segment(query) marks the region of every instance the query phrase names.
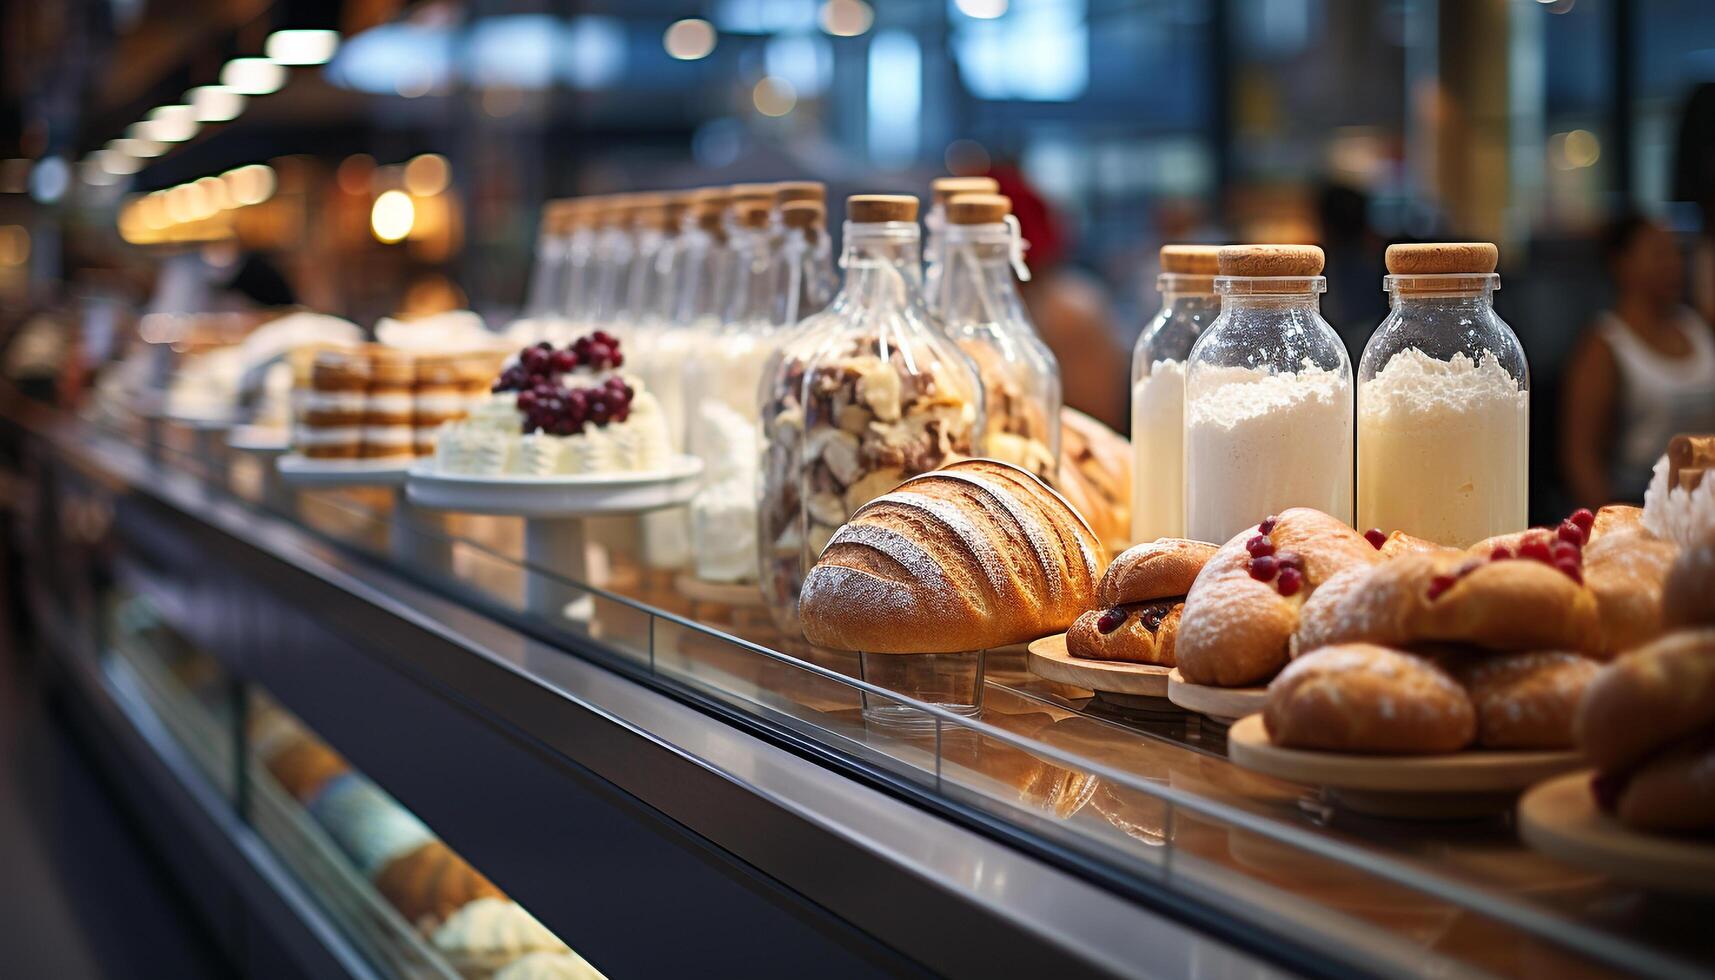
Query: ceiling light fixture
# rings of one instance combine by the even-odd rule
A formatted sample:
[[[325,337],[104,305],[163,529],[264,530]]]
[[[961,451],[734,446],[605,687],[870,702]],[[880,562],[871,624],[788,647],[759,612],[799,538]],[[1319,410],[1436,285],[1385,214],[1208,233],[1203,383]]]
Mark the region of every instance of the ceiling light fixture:
[[[324,64],[330,60],[339,47],[340,37],[338,31],[323,29],[290,29],[275,31],[265,42],[265,54],[270,61],[280,65],[310,66]]]
[[[230,60],[223,68],[220,75],[220,84],[242,95],[255,96],[267,95],[277,91],[286,83],[287,69],[266,58],[244,57]]]
[[[245,96],[230,88],[220,85],[207,85],[191,89],[185,95],[195,111],[195,117],[199,122],[212,123],[230,121],[242,113],[245,103]]]

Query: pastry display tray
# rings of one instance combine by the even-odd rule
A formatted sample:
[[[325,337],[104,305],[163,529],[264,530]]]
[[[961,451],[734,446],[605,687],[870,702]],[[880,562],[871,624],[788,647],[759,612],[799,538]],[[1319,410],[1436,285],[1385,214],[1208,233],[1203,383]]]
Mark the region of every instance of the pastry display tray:
[[[1298,972],[1434,973],[1695,975],[1715,960],[1715,935],[1662,924],[1697,919],[1698,908],[1535,852],[1521,842],[1508,812],[1466,821],[1378,820],[1330,806],[1319,788],[1245,770],[1226,759],[1226,727],[1157,696],[1161,711],[1121,711],[1074,682],[1032,673],[1025,650],[991,651],[981,713],[967,719],[862,682],[856,656],[811,648],[775,633],[765,620],[682,595],[671,574],[650,568],[626,553],[635,530],[592,527],[588,540],[606,550],[601,585],[569,581],[524,559],[523,520],[505,517],[453,515],[444,531],[452,557],[445,568],[400,567],[382,544],[392,498],[322,490],[304,514],[273,514],[262,502],[235,497],[168,453],[147,454],[126,435],[95,434],[83,426],[52,444],[106,478],[180,508],[179,499],[207,501],[236,515],[227,523],[198,512],[186,517],[266,549],[275,534],[292,534],[448,605],[455,622],[471,617],[526,639],[492,647],[483,662],[503,664],[511,683],[552,689],[589,670],[625,679],[689,705],[714,727],[691,741],[707,745],[717,732],[743,731],[814,761],[839,787],[880,786],[937,825],[949,823],[1085,880],[1115,903],[1099,914],[1086,907],[1058,930],[1097,929],[1079,956],[1120,938],[1099,929],[1105,915],[1162,909],[1224,948],[1247,949]],[[552,741],[564,725],[549,714],[484,704],[469,682],[476,664],[450,661],[429,674],[460,693],[461,710],[495,714],[495,722]],[[536,577],[591,596],[588,617],[539,619],[519,597]],[[929,737],[907,737],[865,728],[864,698],[893,698],[925,715]],[[801,855],[778,866],[750,857],[784,880],[811,872]],[[736,763],[726,779],[766,795],[748,763]],[[741,850],[729,821],[706,831],[717,844]],[[400,651],[416,672],[430,669],[411,651]],[[381,600],[401,586],[365,585]],[[840,909],[855,922],[882,911]],[[792,885],[815,896],[815,878]],[[420,597],[407,614],[428,616]]]

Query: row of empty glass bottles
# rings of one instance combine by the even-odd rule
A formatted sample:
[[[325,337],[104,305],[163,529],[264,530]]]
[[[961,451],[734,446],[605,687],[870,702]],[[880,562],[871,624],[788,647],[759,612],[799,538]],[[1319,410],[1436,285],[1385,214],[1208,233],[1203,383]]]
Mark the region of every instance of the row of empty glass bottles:
[[[924,246],[914,197],[864,194],[848,200],[840,264],[846,277],[837,297],[823,187],[807,181],[555,202],[546,216],[524,316],[510,328],[514,341],[565,341],[599,327],[620,337],[627,365],[664,404],[680,448],[705,460],[703,487],[687,511],[651,516],[643,524],[642,558],[654,569],[686,570],[706,582],[758,585],[777,620],[795,631],[797,595],[804,571],[853,510],[908,478],[964,455],[988,455],[1017,463],[1053,482],[1059,458],[1060,378],[1054,358],[1038,338],[1016,288],[1027,277],[1023,243],[1009,203],[986,177],[937,180]]]

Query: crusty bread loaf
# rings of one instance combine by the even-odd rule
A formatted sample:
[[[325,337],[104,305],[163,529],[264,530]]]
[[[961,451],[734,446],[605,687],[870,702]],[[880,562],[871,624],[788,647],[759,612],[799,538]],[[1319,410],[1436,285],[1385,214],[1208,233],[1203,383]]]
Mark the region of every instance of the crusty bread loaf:
[[[1663,632],[1662,613],[1663,590],[1668,571],[1680,550],[1673,542],[1659,538],[1639,524],[1627,527],[1612,526],[1603,533],[1592,532],[1592,540],[1583,553],[1583,580],[1595,598],[1600,626],[1600,655],[1607,659],[1656,638]]]
[[[1586,687],[1600,670],[1600,665],[1585,657],[1559,651],[1467,656],[1449,665],[1452,676],[1465,688],[1476,713],[1478,745],[1500,749],[1568,749],[1573,747],[1573,718]]]
[[[1176,639],[1183,607],[1183,600],[1171,599],[1152,602],[1121,604],[1106,608],[1086,611],[1074,623],[1067,633],[1068,653],[1077,658],[1147,664],[1165,667],[1175,667]]]
[[[1185,596],[1203,568],[1219,549],[1213,544],[1178,538],[1163,538],[1135,546],[1115,557],[1104,574],[1098,588],[1098,602],[1105,607]]]
[[[968,460],[916,477],[860,508],[832,539],[805,579],[799,608],[806,638],[824,647],[878,653],[924,653],[978,650],[1022,642],[1067,629],[1094,601],[1097,579],[1106,557],[1102,544],[1065,500],[1023,469],[990,460]]]
[[[437,924],[471,901],[484,897],[505,898],[500,890],[442,842],[430,841],[391,861],[378,872],[375,882],[378,892],[397,909],[408,922],[418,926]]]
[[[1595,600],[1589,591],[1560,570],[1537,561],[1522,559],[1487,561],[1452,552],[1406,554],[1363,571],[1347,573],[1306,602],[1292,649],[1302,654],[1334,643],[1367,642],[1405,649],[1425,643],[1462,643],[1500,652],[1557,649],[1596,652],[1601,644]]]
[[[1606,666],[1590,685],[1578,709],[1574,728],[1580,750],[1593,767],[1604,773],[1623,772],[1665,746],[1715,726],[1715,627],[1672,632]]]
[[[1682,549],[1670,568],[1664,582],[1662,600],[1662,625],[1666,629],[1700,626],[1715,626],[1715,534],[1711,534],[1689,547]]]
[[[290,796],[301,803],[308,803],[333,779],[349,771],[349,765],[340,756],[318,740],[310,737],[302,737],[290,741],[266,759],[265,766]]]
[[[1271,742],[1286,747],[1360,753],[1419,754],[1453,752],[1468,746],[1476,735],[1476,718],[1466,692],[1444,670],[1425,659],[1366,643],[1327,647],[1294,660],[1269,685],[1263,716]]]
[[[1448,551],[1448,547],[1426,539],[1414,536],[1402,531],[1394,530],[1385,540],[1380,550],[1384,558],[1392,558],[1407,554]]]
[[[1181,674],[1191,683],[1231,687],[1259,684],[1274,676],[1288,660],[1289,641],[1297,624],[1300,607],[1321,584],[1346,568],[1381,562],[1381,554],[1352,528],[1324,513],[1306,508],[1292,508],[1233,537],[1210,558],[1188,593],[1174,651]],[[1289,585],[1284,568],[1265,578],[1252,577],[1254,558],[1250,553],[1250,542],[1259,535],[1266,538],[1276,565],[1295,560],[1302,568]]]
[[[1715,732],[1706,737],[1687,740],[1651,758],[1626,776],[1614,805],[1615,816],[1625,825],[1640,830],[1671,832],[1705,832],[1715,827],[1715,756]]]
[[[1130,541],[1131,505],[1134,474],[1131,447],[1125,438],[1089,416],[1070,408],[1063,408],[1061,416],[1061,451],[1054,486],[1087,522],[1096,535],[1110,551],[1123,550]]]

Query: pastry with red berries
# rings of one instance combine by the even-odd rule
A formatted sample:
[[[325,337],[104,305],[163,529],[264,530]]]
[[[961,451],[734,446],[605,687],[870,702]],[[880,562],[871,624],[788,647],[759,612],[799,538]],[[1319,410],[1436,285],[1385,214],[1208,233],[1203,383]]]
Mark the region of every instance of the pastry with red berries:
[[[1365,641],[1408,650],[1428,644],[1462,644],[1490,651],[1566,650],[1593,655],[1602,653],[1604,642],[1596,597],[1584,584],[1583,546],[1595,518],[1591,511],[1579,511],[1553,531],[1537,529],[1509,538],[1516,544],[1496,543],[1484,554],[1438,551],[1403,555],[1366,570],[1348,572],[1331,581],[1306,604],[1291,645],[1297,655],[1331,644]]]
[[[1273,677],[1289,660],[1289,642],[1298,624],[1300,609],[1322,584],[1348,568],[1373,566],[1383,561],[1381,548],[1338,519],[1310,508],[1293,508],[1266,519],[1224,544],[1206,565],[1186,599],[1176,639],[1175,655],[1180,673],[1190,683],[1228,687],[1257,685]]]
[[[1098,608],[1084,612],[1068,631],[1067,644],[1071,657],[1172,667],[1176,665],[1175,650],[1180,615],[1187,592],[1217,548],[1212,544],[1176,538],[1164,538],[1130,548],[1113,560],[1098,586]]]

